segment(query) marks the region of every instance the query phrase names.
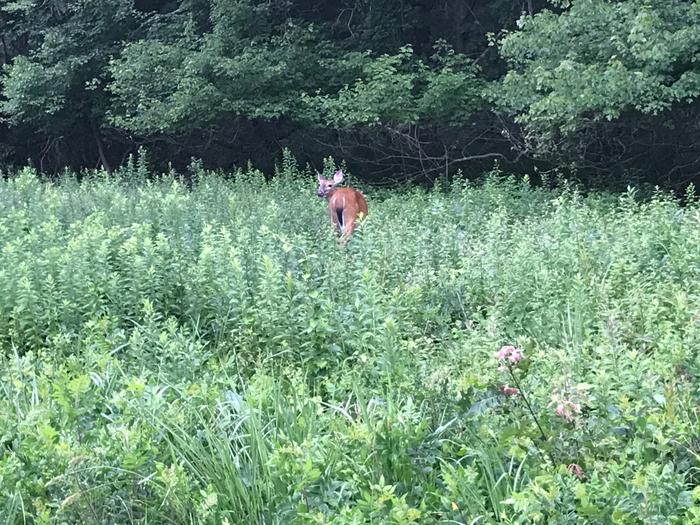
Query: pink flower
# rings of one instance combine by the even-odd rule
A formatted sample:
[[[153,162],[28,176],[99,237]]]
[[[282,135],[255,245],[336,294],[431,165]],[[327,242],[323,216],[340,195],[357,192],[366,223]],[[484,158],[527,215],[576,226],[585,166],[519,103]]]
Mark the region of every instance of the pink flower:
[[[580,405],[569,400],[563,399],[559,399],[555,410],[555,414],[560,417],[564,418],[568,422],[573,422],[578,414],[580,414]]]
[[[512,396],[520,394],[520,392],[518,388],[509,386],[510,385],[504,385],[500,387],[500,389],[501,393],[506,396]]]
[[[513,349],[508,357],[508,359],[511,363],[515,364],[519,362],[523,359],[523,355],[521,350],[516,348],[514,349]]]
[[[577,464],[572,463],[567,466],[567,470],[574,476],[580,479],[584,478],[584,473],[582,468]]]
[[[546,406],[550,407],[554,406],[554,413],[559,417],[563,418],[569,423],[574,422],[579,414],[581,414],[581,405],[573,399],[580,400],[580,394],[577,387],[568,387],[552,393],[550,403]]]
[[[506,361],[512,364],[516,364],[521,361],[524,357],[522,350],[510,345],[502,347],[499,351],[494,353],[494,357],[500,361]]]
[[[494,354],[494,357],[499,360],[505,360],[510,354],[511,350],[515,350],[516,349],[512,346],[503,346],[499,351]]]

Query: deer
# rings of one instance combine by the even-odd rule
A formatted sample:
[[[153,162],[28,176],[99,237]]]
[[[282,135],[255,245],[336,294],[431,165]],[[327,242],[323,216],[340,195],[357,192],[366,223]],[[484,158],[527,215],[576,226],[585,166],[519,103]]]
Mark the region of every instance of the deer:
[[[333,179],[326,179],[317,172],[318,186],[316,193],[318,197],[325,198],[328,203],[328,208],[332,226],[341,234],[340,239],[341,244],[345,244],[355,228],[355,224],[358,217],[362,217],[367,215],[368,211],[367,203],[363,194],[359,191],[350,187],[336,188],[342,182],[344,175],[341,169],[335,172]]]

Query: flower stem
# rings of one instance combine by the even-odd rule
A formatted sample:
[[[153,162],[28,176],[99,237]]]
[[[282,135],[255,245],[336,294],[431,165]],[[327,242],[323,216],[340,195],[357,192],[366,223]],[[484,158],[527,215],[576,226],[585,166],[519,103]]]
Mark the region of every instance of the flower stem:
[[[520,393],[524,402],[536,425],[543,440],[545,443],[548,439],[543,429],[540,424],[538,419],[531,405],[514,372],[509,363],[507,366],[509,373]],[[547,450],[547,454],[554,465],[556,464],[550,450]]]

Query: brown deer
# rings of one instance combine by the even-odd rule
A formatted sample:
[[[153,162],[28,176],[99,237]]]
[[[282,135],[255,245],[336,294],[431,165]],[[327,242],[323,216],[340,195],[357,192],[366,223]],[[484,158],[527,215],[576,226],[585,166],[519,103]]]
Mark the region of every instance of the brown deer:
[[[366,216],[368,212],[367,203],[363,194],[357,190],[350,188],[337,188],[335,187],[343,181],[343,174],[342,170],[337,170],[332,179],[325,179],[317,171],[318,187],[316,193],[319,197],[326,198],[328,202],[328,208],[332,224],[341,234],[341,243],[345,243],[354,230],[356,221],[358,217]]]

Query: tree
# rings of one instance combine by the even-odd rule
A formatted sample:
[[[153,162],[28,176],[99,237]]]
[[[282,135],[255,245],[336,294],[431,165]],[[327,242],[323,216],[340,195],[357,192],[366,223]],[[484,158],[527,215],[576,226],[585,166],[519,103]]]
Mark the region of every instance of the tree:
[[[115,165],[142,144],[148,147],[155,164],[182,167],[195,155],[210,167],[230,167],[252,161],[268,172],[285,146],[302,160],[314,163],[329,155],[346,159],[356,171],[375,181],[422,178],[429,180],[459,168],[475,175],[499,158],[512,170],[530,170],[532,166],[573,168],[582,179],[626,183],[634,176],[672,185],[689,180],[700,170],[698,53],[700,24],[697,0],[438,0],[344,0],[326,3],[309,0],[13,0],[0,6],[0,59],[6,64],[0,75],[0,123],[7,131],[0,140],[0,157],[22,163],[28,157],[44,170]]]
[[[1,72],[0,115],[11,130],[0,141],[14,148],[14,159],[22,163],[28,156],[44,170],[95,166],[95,160],[108,167],[143,143],[149,147],[156,162],[172,161],[181,167],[192,156],[202,157],[208,166],[230,166],[252,160],[268,170],[283,147],[289,147],[304,160],[316,160],[329,154],[345,157],[366,174],[396,172],[434,176],[460,160],[503,155],[493,151],[505,147],[483,93],[487,78],[496,78],[503,70],[495,50],[489,48],[483,34],[511,24],[523,10],[533,10],[533,0],[495,0],[486,4],[477,0],[344,0],[325,4],[308,0],[84,0],[15,0],[0,7],[1,59],[10,65]]]
[[[77,167],[93,165],[96,159],[109,170],[110,166],[104,143],[105,115],[110,100],[105,88],[110,79],[107,66],[111,58],[119,53],[125,39],[133,38],[139,30],[139,17],[130,0],[76,0],[39,2],[35,0],[20,0],[1,7],[3,15],[12,15],[11,30],[19,52],[6,68],[0,110],[10,124],[25,129],[25,136],[30,146],[40,150],[39,164],[47,157],[52,157],[53,163]]]
[[[167,137],[182,135],[192,140],[192,131],[217,129],[216,137],[235,127],[239,139],[253,122],[261,136],[272,132],[277,143],[295,133],[301,142],[319,141],[320,148],[333,149],[375,169],[408,169],[426,174],[443,170],[455,160],[465,160],[459,145],[485,133],[482,126],[474,128],[474,115],[487,109],[483,93],[486,84],[474,60],[455,51],[449,43],[441,39],[426,47],[423,36],[418,42],[419,54],[412,45],[400,45],[406,34],[421,33],[421,2],[356,3],[347,7],[319,8],[305,2],[260,2],[240,1],[212,1],[210,14],[211,27],[204,29],[192,23],[183,25],[180,39],[149,38],[130,43],[109,68],[114,79],[109,88],[116,98],[110,122],[136,134]],[[376,53],[369,45],[392,52]],[[461,126],[468,133],[454,133]]]
[[[648,171],[652,165],[656,171],[676,180],[681,166],[687,173],[699,170],[700,158],[697,143],[700,84],[700,4],[694,1],[666,0],[562,0],[552,3],[562,11],[545,10],[532,17],[526,16],[520,20],[518,30],[508,34],[497,43],[510,68],[493,96],[498,108],[514,117],[515,121],[525,127],[517,147],[541,157],[607,173],[616,168],[621,176],[627,170]]]

